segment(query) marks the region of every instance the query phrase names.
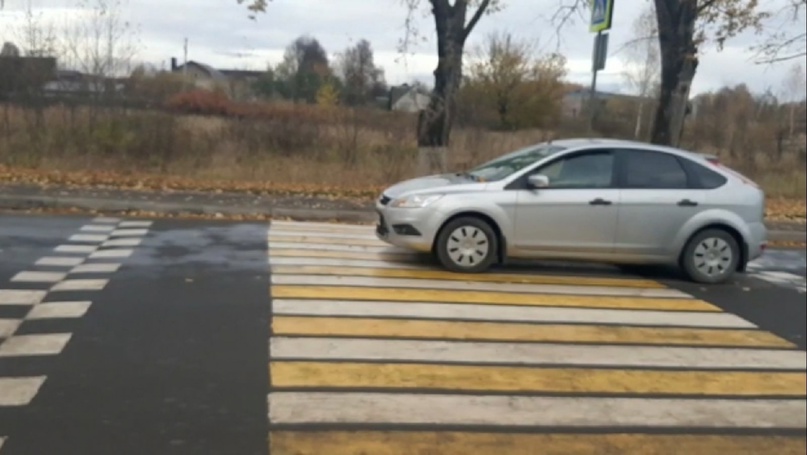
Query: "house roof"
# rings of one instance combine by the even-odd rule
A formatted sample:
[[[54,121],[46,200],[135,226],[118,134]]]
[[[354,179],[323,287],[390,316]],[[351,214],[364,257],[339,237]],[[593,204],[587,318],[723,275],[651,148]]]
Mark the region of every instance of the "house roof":
[[[194,61],[188,61],[187,64],[189,67],[194,66],[200,69],[208,74],[212,78],[218,80],[225,80],[226,78],[225,74],[221,71],[209,65],[200,62]],[[184,69],[185,64],[177,66],[175,72],[180,72]]]
[[[390,107],[395,105],[401,98],[414,91],[419,94],[426,96],[431,96],[431,93],[422,87],[416,85],[412,86],[408,84],[404,84],[397,86],[392,86],[389,90],[389,103]]]

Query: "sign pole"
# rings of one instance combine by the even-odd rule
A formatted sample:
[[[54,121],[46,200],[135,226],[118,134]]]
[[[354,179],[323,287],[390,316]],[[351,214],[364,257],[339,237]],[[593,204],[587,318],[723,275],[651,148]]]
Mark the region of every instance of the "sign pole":
[[[595,111],[597,107],[596,95],[597,79],[599,68],[599,49],[602,38],[602,32],[598,31],[596,35],[593,54],[592,75],[588,104],[589,115],[588,124],[588,129],[589,133],[593,133],[595,120],[596,116]]]
[[[588,121],[588,132],[593,134],[595,121],[600,104],[597,100],[597,78],[599,70],[605,69],[607,56],[608,38],[608,34],[602,33],[611,29],[615,0],[590,0],[591,4],[591,17],[589,25],[590,32],[596,32],[592,57],[592,79],[589,96],[588,103],[589,116]]]

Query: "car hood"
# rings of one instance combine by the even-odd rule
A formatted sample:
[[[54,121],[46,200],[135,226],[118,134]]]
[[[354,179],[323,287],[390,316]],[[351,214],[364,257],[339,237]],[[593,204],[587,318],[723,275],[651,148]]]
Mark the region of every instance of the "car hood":
[[[394,199],[406,193],[425,190],[431,190],[446,187],[455,187],[459,185],[478,185],[478,183],[460,174],[440,174],[407,180],[394,185],[386,189],[383,194],[388,197]],[[453,190],[458,188],[450,188]]]

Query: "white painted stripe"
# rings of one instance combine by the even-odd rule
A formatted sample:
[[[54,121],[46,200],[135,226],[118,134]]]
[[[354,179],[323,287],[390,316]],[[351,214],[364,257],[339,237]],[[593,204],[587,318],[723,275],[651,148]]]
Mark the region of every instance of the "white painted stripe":
[[[56,284],[52,287],[50,291],[96,291],[101,290],[105,287],[109,280],[105,279],[69,279]]]
[[[711,428],[804,428],[807,424],[807,402],[803,400],[724,400],[617,398],[592,398],[493,396],[438,395],[367,393],[275,392],[268,395],[269,417],[273,423],[369,424],[376,423],[453,425],[603,427],[688,427]]]
[[[292,237],[311,237],[339,239],[373,240],[377,240],[379,243],[383,244],[375,235],[371,234],[340,232],[326,232],[304,231],[286,231],[270,230],[269,237],[270,241],[274,240],[275,241],[283,242],[285,238]]]
[[[9,337],[15,332],[21,321],[18,319],[0,319],[0,339]],[[1,339],[0,343],[2,343]]]
[[[102,217],[98,217],[93,220],[93,223],[116,223],[120,222],[120,218]]]
[[[46,375],[36,377],[10,377],[0,378],[0,406],[23,406],[29,404],[36,395],[46,379]]]
[[[114,230],[116,226],[100,225],[86,225],[81,228],[80,231],[87,232],[110,232]]]
[[[39,303],[46,295],[48,291],[34,290],[16,290],[0,289],[0,305],[33,305]]]
[[[53,250],[57,252],[72,253],[90,253],[94,251],[98,248],[96,245],[71,245],[59,245]]]
[[[502,292],[569,295],[614,296],[652,298],[691,298],[691,296],[674,289],[657,289],[593,286],[578,286],[485,282],[417,279],[316,275],[293,275],[273,274],[271,278],[272,284],[281,285],[300,285],[370,287],[403,288],[408,289],[429,289]]]
[[[350,251],[373,252],[381,252],[391,254],[402,253],[409,251],[397,247],[377,246],[348,245],[336,244],[330,245],[324,244],[302,243],[272,242],[268,245],[270,249],[299,249],[314,250],[337,251]]]
[[[322,230],[334,232],[346,231],[351,232],[359,231],[360,232],[368,232],[372,233],[375,229],[374,225],[366,224],[362,225],[354,224],[326,223],[308,222],[280,221],[272,220],[270,223],[270,231],[285,230],[292,230],[290,231],[307,229],[318,230]]]
[[[143,242],[141,238],[121,238],[117,239],[109,240],[102,244],[102,246],[107,247],[134,247],[139,245]]]
[[[89,242],[98,243],[103,242],[108,239],[108,235],[84,234],[75,234],[70,237],[68,241],[77,242]]]
[[[119,224],[118,228],[144,228],[149,227],[154,223],[151,221],[124,221]]]
[[[276,299],[272,306],[274,314],[324,316],[346,316],[457,319],[506,322],[527,322],[604,324],[666,326],[732,328],[757,328],[754,324],[730,313],[675,312],[597,309],[461,304],[445,304],[422,302],[405,303],[382,301],[345,301]]]
[[[121,264],[115,263],[93,263],[87,264],[80,265],[72,269],[69,273],[113,273],[117,271],[121,266]]]
[[[71,267],[76,266],[82,263],[86,259],[82,257],[43,257],[36,262],[35,265],[42,266],[48,266]]]
[[[289,265],[290,266],[324,266],[347,267],[370,268],[401,269],[410,269],[415,270],[432,269],[433,267],[422,264],[407,262],[375,261],[365,260],[349,260],[325,258],[307,258],[285,257],[269,257],[269,264],[273,266]]]
[[[36,334],[16,335],[6,339],[4,343],[0,344],[0,357],[15,357],[45,355],[55,355],[61,353],[67,343],[71,339],[71,334],[59,333],[55,334]]]
[[[92,258],[125,258],[130,256],[134,253],[132,249],[109,249],[107,250],[99,250],[92,253],[89,257]]]
[[[805,280],[805,277],[800,276],[793,273],[780,271],[764,271],[759,274],[766,276],[783,280]]]
[[[23,271],[18,273],[11,278],[11,282],[47,283],[54,283],[62,280],[66,277],[66,273],[56,272]]]
[[[39,304],[33,307],[26,317],[26,319],[48,319],[71,318],[83,317],[92,303],[88,301],[77,301],[75,302],[51,302]]]
[[[4,444],[7,438],[3,436],[0,436],[0,448],[1,450]]]
[[[148,229],[117,229],[110,235],[119,237],[122,236],[144,236],[148,233]]]
[[[586,365],[628,367],[671,367],[695,369],[724,368],[748,368],[800,370],[807,369],[807,358],[803,352],[795,350],[763,350],[626,346],[588,346],[561,344],[533,344],[393,340],[373,340],[329,338],[272,338],[270,342],[270,355],[274,360],[299,358],[325,360],[381,360],[386,361],[500,363],[531,365]]]

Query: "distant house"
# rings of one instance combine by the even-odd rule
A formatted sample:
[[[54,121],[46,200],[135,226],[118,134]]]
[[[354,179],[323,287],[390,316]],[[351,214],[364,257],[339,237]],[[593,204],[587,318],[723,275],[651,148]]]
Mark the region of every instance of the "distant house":
[[[254,85],[266,73],[262,71],[223,69],[218,69],[206,64],[195,61],[189,61],[185,64],[179,65],[176,58],[171,58],[171,72],[184,74],[196,87],[211,90],[218,88],[225,90],[231,98],[239,100],[252,100],[255,96],[253,89]]]
[[[431,97],[429,91],[422,87],[418,86],[411,86],[407,83],[402,85],[392,87],[389,92],[388,110],[405,112],[416,113],[427,108]]]
[[[54,76],[42,85],[43,92],[47,96],[85,96],[92,95],[96,96],[104,93],[108,94],[113,93],[119,94],[125,91],[127,82],[127,78],[115,78],[109,77],[105,78],[89,75],[73,70],[57,70]]]

